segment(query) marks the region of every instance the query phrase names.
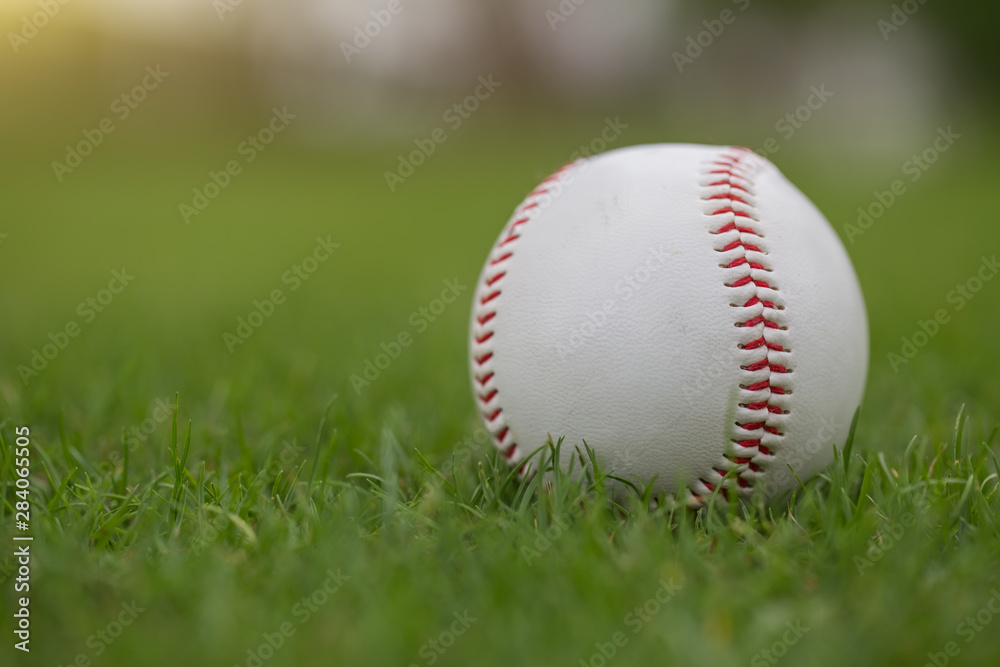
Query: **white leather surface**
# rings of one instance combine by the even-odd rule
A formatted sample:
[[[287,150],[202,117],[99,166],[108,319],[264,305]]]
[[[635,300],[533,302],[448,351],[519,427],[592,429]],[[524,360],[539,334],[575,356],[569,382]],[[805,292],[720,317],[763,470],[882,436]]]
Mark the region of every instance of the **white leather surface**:
[[[768,162],[753,154],[724,147],[655,145],[621,149],[571,165],[544,184],[515,212],[488,259],[474,297],[471,347],[473,384],[477,404],[496,443],[514,464],[548,439],[565,436],[564,457],[585,440],[618,476],[656,479],[657,491],[682,492],[696,505],[720,484],[748,496],[755,488],[771,497],[795,484],[785,464],[790,462],[804,481],[830,461],[832,443],[843,446],[853,412],[860,402],[868,363],[868,331],[861,291],[845,250],[820,212]],[[713,233],[728,222],[751,228],[756,233]],[[739,347],[762,337],[776,349]],[[763,313],[770,325],[736,326]],[[753,371],[740,368],[766,358],[766,368]],[[745,275],[761,283],[727,287]],[[774,306],[742,306],[755,297]],[[720,473],[735,468],[738,475],[722,481]],[[735,240],[743,245],[724,251]]]

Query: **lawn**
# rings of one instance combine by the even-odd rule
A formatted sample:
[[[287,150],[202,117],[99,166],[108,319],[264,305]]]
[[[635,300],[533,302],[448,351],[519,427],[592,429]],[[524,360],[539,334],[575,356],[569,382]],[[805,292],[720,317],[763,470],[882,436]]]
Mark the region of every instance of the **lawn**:
[[[839,151],[820,161],[805,139],[774,157],[778,166],[818,204],[840,233],[896,179],[906,179],[906,192],[848,246],[865,291],[873,339],[869,384],[851,448],[823,474],[776,503],[695,513],[608,502],[601,478],[577,483],[558,475],[550,488],[513,478],[481,436],[468,386],[466,332],[473,284],[490,245],[521,196],[603,128],[603,118],[527,123],[484,111],[390,194],[384,178],[408,143],[313,145],[292,134],[280,136],[186,223],[181,210],[267,118],[182,130],[148,114],[112,137],[59,184],[50,167],[78,128],[5,138],[0,211],[0,414],[2,457],[2,665],[586,665],[623,664],[788,665],[989,664],[1000,654],[1000,509],[998,444],[1000,280],[968,283],[1000,247],[1000,231],[989,198],[999,175],[991,134],[971,132],[914,181],[902,170],[908,152],[868,161]],[[30,655],[14,650],[16,564],[16,428],[30,428]],[[755,144],[768,132],[720,135],[635,119],[619,145],[674,140]],[[405,334],[408,341],[388,367],[365,375],[367,363]],[[461,296],[439,316],[426,309],[447,288]],[[920,333],[941,309],[948,317],[930,337]]]

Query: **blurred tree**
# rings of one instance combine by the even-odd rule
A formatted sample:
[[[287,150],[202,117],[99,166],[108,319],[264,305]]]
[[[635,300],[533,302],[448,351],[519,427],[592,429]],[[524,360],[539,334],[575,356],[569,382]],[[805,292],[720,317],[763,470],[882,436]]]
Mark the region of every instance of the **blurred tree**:
[[[792,17],[805,17],[819,13],[836,12],[856,12],[859,16],[870,15],[872,23],[871,31],[879,32],[879,19],[890,21],[894,11],[906,16],[929,32],[938,34],[956,59],[955,65],[972,79],[970,83],[989,90],[992,95],[1000,88],[1000,79],[995,71],[1000,61],[1000,40],[997,36],[997,26],[1000,22],[1000,3],[983,0],[965,0],[961,2],[938,0],[823,0],[806,3],[795,0],[708,0],[707,2],[685,3],[682,10],[689,15],[695,13],[707,15],[737,4],[752,3],[754,7],[782,13]],[[890,32],[888,42],[907,27],[903,24],[898,32]]]

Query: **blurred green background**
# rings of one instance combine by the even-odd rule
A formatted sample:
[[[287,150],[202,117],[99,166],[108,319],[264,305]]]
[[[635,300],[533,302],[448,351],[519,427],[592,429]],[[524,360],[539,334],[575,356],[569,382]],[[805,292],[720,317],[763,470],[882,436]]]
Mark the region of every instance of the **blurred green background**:
[[[344,49],[388,2],[73,0],[67,3],[2,2],[0,153],[0,413],[5,431],[27,422],[41,441],[56,442],[63,428],[72,447],[101,459],[119,446],[122,430],[143,423],[158,399],[181,395],[183,418],[193,420],[196,448],[212,449],[238,436],[267,448],[288,437],[311,442],[326,402],[338,395],[334,414],[350,447],[371,452],[384,422],[401,423],[407,443],[440,460],[477,426],[466,380],[468,306],[480,266],[511,210],[537,182],[597,140],[609,122],[627,125],[607,149],[655,141],[778,147],[769,158],[819,206],[846,243],[861,280],[871,322],[872,360],[857,447],[901,449],[917,431],[944,440],[960,404],[967,404],[981,435],[995,426],[1000,394],[996,333],[1000,328],[1000,280],[991,280],[957,312],[947,296],[1000,250],[1000,232],[991,198],[998,180],[996,4],[909,2],[916,11],[891,29],[893,3],[659,2],[653,0],[521,1],[403,0],[402,9],[348,60]],[[349,381],[434,298],[450,279],[469,287],[371,387],[356,393]],[[315,248],[319,236],[340,246],[245,343],[230,352],[223,338]],[[243,169],[188,225],[180,209],[233,159]],[[942,307],[952,316],[909,363],[894,369],[889,359]],[[19,369],[73,320],[82,328],[44,369],[25,381]],[[89,323],[77,306],[100,292],[123,266],[136,279]],[[391,190],[385,178],[439,127],[448,139]],[[249,164],[239,146],[266,127],[276,107],[296,116]],[[848,242],[849,228],[899,178],[907,188],[868,229]],[[948,128],[960,136],[914,181],[906,166]],[[501,85],[453,128],[445,114],[490,76]],[[70,173],[55,167],[106,119],[115,126]],[[170,73],[123,117],[121,101],[147,78],[149,68]],[[78,641],[94,623],[66,609],[49,615],[80,626],[66,631]],[[166,459],[158,445],[135,454],[149,470]],[[40,5],[59,9],[26,38]],[[806,107],[815,88],[832,93],[824,103]],[[51,575],[66,584],[78,576],[66,569]]]

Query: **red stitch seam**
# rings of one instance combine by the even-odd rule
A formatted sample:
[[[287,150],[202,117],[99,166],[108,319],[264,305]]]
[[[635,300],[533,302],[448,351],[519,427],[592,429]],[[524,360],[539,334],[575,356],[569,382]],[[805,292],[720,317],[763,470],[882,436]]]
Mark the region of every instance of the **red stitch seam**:
[[[480,285],[477,309],[474,319],[479,328],[473,336],[476,345],[480,346],[491,340],[495,333],[498,300],[502,293],[501,285],[508,272],[502,268],[513,256],[513,249],[520,238],[521,228],[533,219],[528,213],[540,206],[542,197],[550,194],[548,185],[559,179],[575,162],[563,166],[547,178],[533,190],[517,209],[495,245]],[[482,367],[493,358],[493,350],[473,351],[472,361],[477,371],[473,375],[474,384],[478,387],[477,394],[481,416],[489,427],[504,413],[498,402],[499,391],[495,386],[495,374],[491,371],[484,373]],[[504,443],[511,429],[504,424],[492,437],[495,445],[508,460],[516,460],[518,453],[517,442]],[[519,474],[524,472],[526,466],[522,465],[518,470]]]
[[[701,198],[706,201],[718,202],[720,207],[705,215],[725,217],[726,221],[709,233],[716,235],[736,231],[740,238],[725,245],[719,252],[742,251],[742,255],[721,267],[727,269],[745,266],[753,272],[771,272],[760,261],[751,261],[746,254],[751,252],[767,255],[759,243],[764,235],[744,221],[737,225],[737,220],[748,220],[760,225],[754,207],[746,197],[753,195],[750,189],[752,171],[745,161],[751,156],[746,149],[734,149],[731,153],[724,154],[709,165],[706,173],[715,176],[707,187],[727,186],[726,193],[711,193]],[[771,403],[771,396],[787,394],[785,389],[771,385],[771,375],[790,373],[791,369],[782,364],[772,363],[769,357],[771,351],[782,352],[786,349],[779,344],[767,341],[763,334],[759,338],[737,346],[744,350],[762,349],[766,354],[760,359],[740,368],[746,372],[767,371],[767,379],[740,385],[741,390],[767,393],[767,398],[739,404],[743,408],[754,411],[764,411],[766,416],[788,414],[779,406]],[[753,461],[757,455],[772,456],[772,450],[762,444],[762,437],[732,440],[740,450],[749,450],[739,455],[727,452],[723,455],[736,468],[735,483],[740,492],[749,493],[753,487],[753,478],[744,475],[748,472],[759,473],[763,470],[760,464],[767,461]],[[784,308],[756,294],[744,302],[743,307],[761,306],[762,313],[735,325],[742,328],[763,326],[762,331],[769,329],[783,330],[782,325],[772,319],[772,311],[780,311]],[[759,431],[778,437],[785,435],[775,427],[755,416],[752,420],[735,423],[738,430]],[[752,283],[757,288],[777,290],[772,277],[765,281],[754,275],[747,275],[725,285],[733,290]],[[701,486],[710,493],[714,493],[722,482],[700,479]],[[705,501],[703,494],[694,489],[688,489],[692,500],[699,505]],[[712,470],[722,478],[729,472],[717,467]]]

